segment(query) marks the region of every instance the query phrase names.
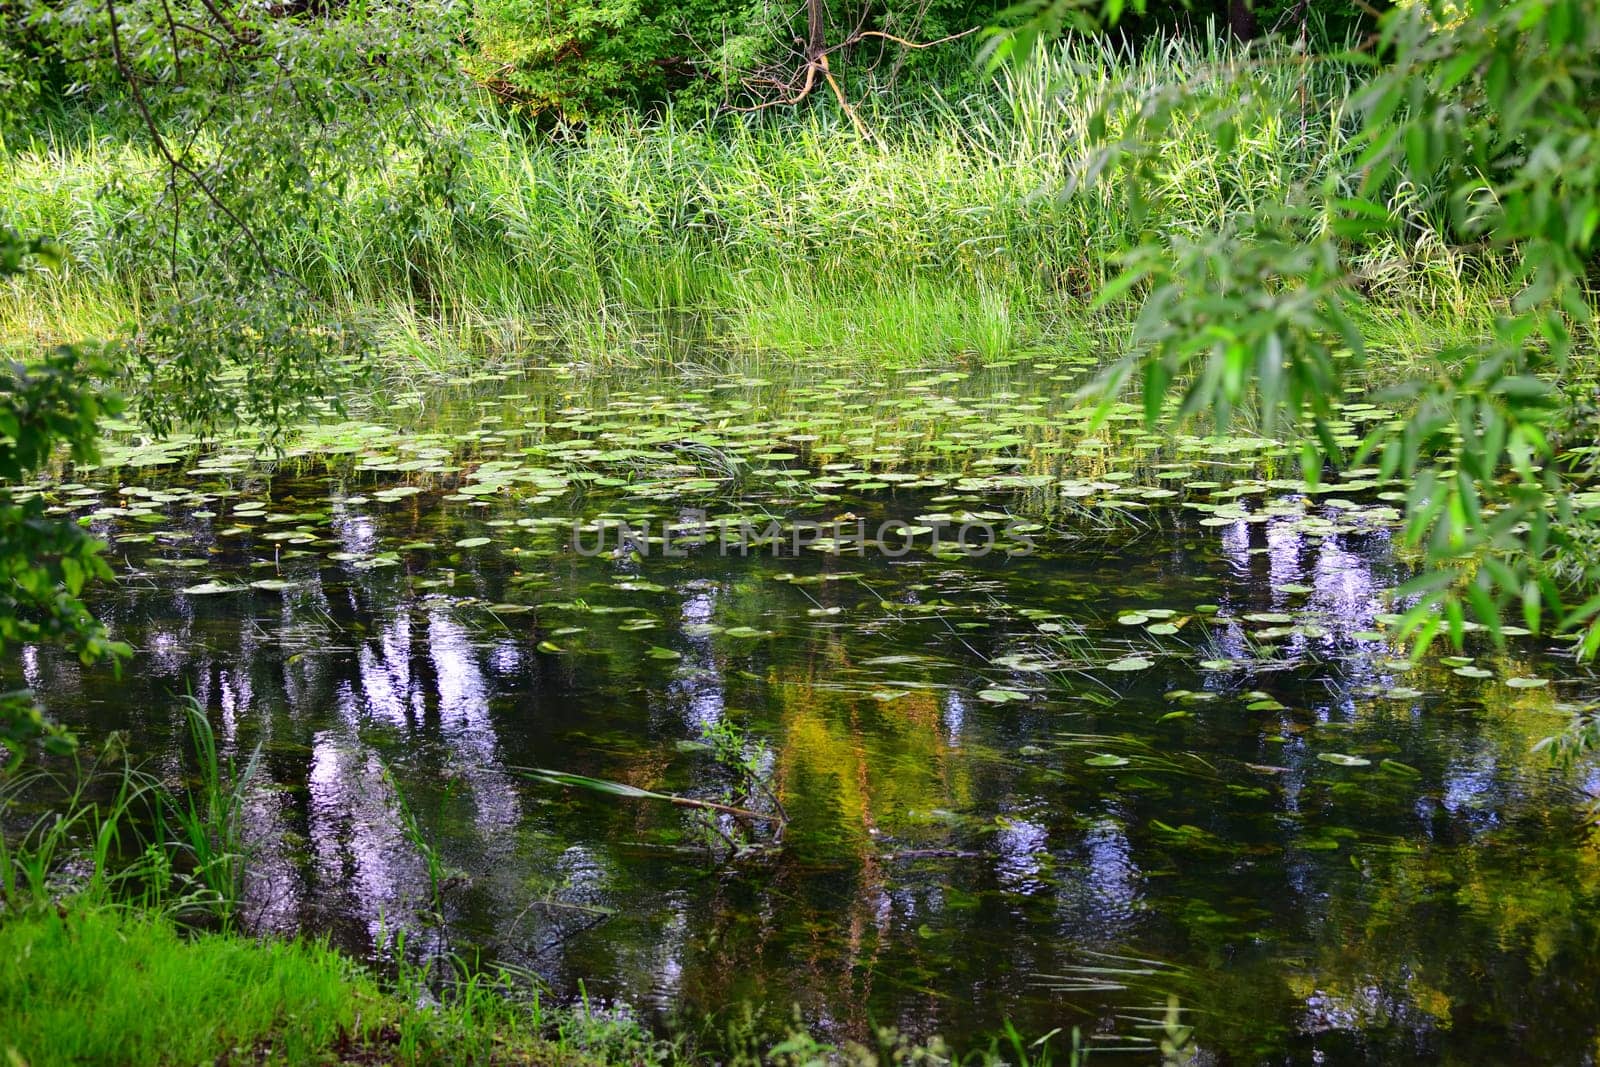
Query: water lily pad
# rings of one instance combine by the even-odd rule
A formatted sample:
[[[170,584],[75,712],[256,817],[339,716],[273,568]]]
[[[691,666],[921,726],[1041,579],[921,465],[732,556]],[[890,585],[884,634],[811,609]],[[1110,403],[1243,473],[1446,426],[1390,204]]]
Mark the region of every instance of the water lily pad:
[[[1244,618],[1249,621],[1267,624],[1288,624],[1293,622],[1293,616],[1285,613],[1273,612],[1257,612],[1244,615]]]
[[[1136,656],[1129,656],[1114,661],[1106,665],[1107,670],[1118,672],[1132,672],[1145,670],[1153,666],[1153,661],[1147,658]]]
[[[1512,677],[1505,680],[1505,684],[1509,687],[1519,689],[1529,689],[1540,688],[1548,685],[1550,680],[1540,677]]]
[[[1103,753],[1084,760],[1084,765],[1094,767],[1118,767],[1126,765],[1130,762],[1127,758],[1107,753]]]
[[[1371,761],[1365,758],[1338,753],[1319,753],[1316,758],[1321,761],[1344,767],[1357,767],[1370,766]]]
[[[193,596],[216,595],[241,592],[250,587],[240,583],[230,583],[219,581],[211,581],[185,587],[180,591],[184,594]]]
[[[263,579],[248,583],[250,588],[270,592],[280,592],[296,588],[304,583],[285,579]]]

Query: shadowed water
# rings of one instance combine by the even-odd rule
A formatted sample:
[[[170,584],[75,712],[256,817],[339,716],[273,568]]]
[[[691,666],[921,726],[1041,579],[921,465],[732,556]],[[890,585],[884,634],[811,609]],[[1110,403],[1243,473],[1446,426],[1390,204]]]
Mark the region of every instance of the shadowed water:
[[[1600,978],[1600,861],[1586,808],[1596,774],[1531,751],[1590,689],[1568,661],[1529,638],[1410,666],[1385,637],[1392,588],[1410,574],[1372,482],[1309,498],[1273,477],[1273,449],[1241,440],[1203,456],[1133,434],[1120,452],[1056,430],[1060,388],[1050,365],[1004,379],[921,378],[891,421],[866,383],[774,387],[745,377],[716,376],[686,402],[656,382],[470,382],[356,427],[346,425],[270,466],[128,444],[115,468],[77,473],[51,497],[111,539],[122,580],[94,606],[137,655],[120,680],[45,650],[25,651],[21,668],[54,714],[94,735],[122,729],[158,773],[182,774],[186,735],[177,697],[192,691],[232,755],[264,754],[247,810],[252,854],[245,922],[262,929],[327,932],[357,954],[383,960],[403,925],[410,953],[468,952],[533,970],[560,992],[627,1007],[663,1026],[752,1003],[779,1029],[795,1007],[819,1034],[859,1038],[877,1023],[972,1045],[1010,1021],[1027,1034],[1077,1027],[1103,1045],[1140,1046],[1175,993],[1214,1060],[1576,1061],[1594,1047]],[[681,554],[577,551],[571,522],[611,514],[686,522],[689,508],[756,521],[1037,522],[981,558],[956,553],[793,550],[792,531],[743,552],[712,539]],[[740,729],[791,819],[778,843],[757,824],[736,856],[682,807],[549,785],[525,773],[543,767],[696,798],[728,800],[732,773],[697,742],[722,724]],[[425,860],[402,829],[385,765],[453,875],[432,920]]]

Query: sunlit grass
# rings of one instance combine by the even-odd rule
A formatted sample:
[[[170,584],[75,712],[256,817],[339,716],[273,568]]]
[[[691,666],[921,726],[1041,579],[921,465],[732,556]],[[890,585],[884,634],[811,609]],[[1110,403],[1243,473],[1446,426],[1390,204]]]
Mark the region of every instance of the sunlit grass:
[[[0,1019],[0,1052],[21,1063],[183,1064],[244,1061],[300,1064],[316,1062],[596,1064],[668,1063],[673,1051],[632,1024],[574,1011],[546,1011],[533,999],[510,996],[495,976],[455,974],[435,1007],[414,1006],[419,989],[391,991],[322,942],[265,940],[210,933],[188,933],[153,913],[72,902],[61,907],[0,918]]]
[[[1349,121],[1341,110],[1353,76],[1337,64],[1245,66],[1216,43],[1172,41],[1130,56],[1109,46],[1077,45],[958,100],[925,99],[911,107],[871,102],[876,144],[828,112],[620,121],[565,142],[527,134],[489,113],[460,109],[446,118],[473,148],[445,208],[417,193],[414,159],[389,158],[350,184],[342,217],[314,226],[292,219],[262,237],[316,298],[369,325],[386,362],[400,372],[448,374],[492,356],[550,349],[592,363],[630,363],[682,353],[699,344],[794,355],[846,351],[870,363],[902,364],[957,357],[989,361],[1022,352],[1076,345],[1099,326],[1086,307],[1143,225],[1191,235],[1335,176]],[[127,245],[112,185],[156,193],[162,170],[135,139],[93,117],[70,114],[8,144],[0,204],[11,225],[57,238],[73,253],[70,266],[56,277],[33,276],[0,291],[0,340],[14,346],[116,333],[168,286],[184,249],[152,251]],[[1125,217],[1111,189],[1069,198],[1062,194],[1082,158],[1095,101],[1109,83],[1123,78],[1152,93],[1178,79],[1246,105],[1237,145],[1223,154],[1199,126],[1178,122],[1158,149],[1162,216],[1142,221]],[[1507,285],[1496,263],[1466,258],[1411,212],[1403,190],[1391,205],[1405,232],[1352,256],[1380,309],[1398,307],[1421,335],[1472,316]]]

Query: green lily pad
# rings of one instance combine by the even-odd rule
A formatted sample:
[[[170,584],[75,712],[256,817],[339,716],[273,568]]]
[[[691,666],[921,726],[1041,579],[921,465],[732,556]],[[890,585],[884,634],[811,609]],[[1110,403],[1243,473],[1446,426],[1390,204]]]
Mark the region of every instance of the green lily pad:
[[[180,591],[184,594],[193,596],[216,595],[241,592],[250,587],[242,584],[212,581],[185,587]]]
[[[281,592],[299,587],[304,583],[283,579],[263,579],[248,583],[250,588],[270,592]]]

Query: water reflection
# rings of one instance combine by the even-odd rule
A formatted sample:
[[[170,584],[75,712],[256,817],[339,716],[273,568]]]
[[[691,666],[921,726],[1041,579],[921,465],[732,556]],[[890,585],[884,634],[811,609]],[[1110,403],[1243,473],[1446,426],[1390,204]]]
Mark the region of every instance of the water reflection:
[[[1285,1047],[1290,1057],[1456,1058],[1577,1048],[1592,1040],[1600,870],[1574,803],[1593,768],[1558,773],[1527,749],[1551,723],[1535,703],[1489,712],[1481,690],[1437,663],[1402,670],[1370,632],[1403,570],[1383,533],[1314,533],[1284,517],[1199,531],[1183,523],[1112,543],[1057,542],[1038,557],[966,563],[845,557],[537,558],[418,548],[381,567],[357,567],[389,544],[439,539],[428,509],[337,507],[327,523],[343,560],[292,556],[264,542],[218,545],[216,565],[283,577],[292,588],[213,599],[180,596],[153,560],[185,549],[156,545],[101,608],[139,656],[121,683],[31,648],[22,669],[61,715],[98,729],[131,728],[150,761],[174,774],[183,764],[183,725],[172,698],[189,689],[213,716],[229,755],[265,754],[244,820],[256,845],[245,911],[263,928],[329,930],[354,951],[375,955],[400,924],[418,953],[468,948],[661,1016],[757,999],[783,1019],[794,1002],[825,1035],[861,1037],[874,1022],[973,1036],[1012,1018],[1025,1030],[1123,1025],[1117,1011],[1176,990],[1207,1019],[1201,1038],[1220,1058]],[[678,809],[536,786],[515,769],[544,766],[717,798],[727,776],[689,742],[722,723],[745,729],[766,745],[774,785],[793,818],[782,852],[713,867]],[[1039,979],[1095,965],[1097,952],[1166,962],[1122,989],[1067,989]],[[404,802],[453,872],[440,923],[432,921],[425,860],[400,827]],[[1139,608],[1182,612],[1181,655],[1116,617]],[[1101,645],[1149,653],[1152,669],[1113,675],[1073,659]],[[1297,623],[1270,641],[1248,614],[1293,613]],[[279,485],[282,506],[324,498],[326,485]],[[939,506],[906,490],[895,501],[908,517]],[[1138,756],[1123,767],[1086,764],[1102,750]],[[1328,754],[1366,753],[1363,767],[1327,763]],[[1221,608],[1219,622],[1190,621],[1205,602]],[[1020,698],[979,699],[1006,685]]]

